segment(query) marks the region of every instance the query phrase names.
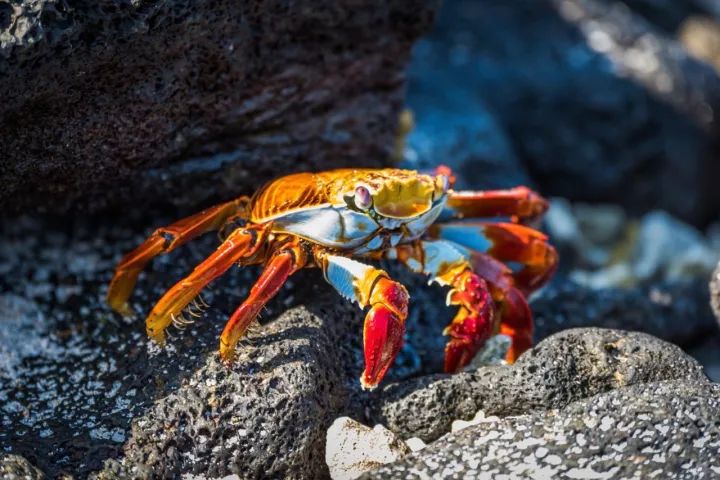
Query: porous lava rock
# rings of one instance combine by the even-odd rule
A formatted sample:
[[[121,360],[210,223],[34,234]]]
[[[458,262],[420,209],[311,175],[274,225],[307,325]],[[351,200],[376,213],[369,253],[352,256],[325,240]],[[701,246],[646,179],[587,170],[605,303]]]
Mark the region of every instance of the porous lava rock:
[[[404,69],[412,43],[431,25],[437,2],[429,0],[334,2],[258,0],[77,2],[66,0],[1,0],[0,5],[0,175],[0,206],[3,210],[63,212],[69,209],[136,208],[141,202],[196,207],[211,201],[253,191],[263,179],[290,171],[322,169],[342,165],[378,166],[389,159],[404,90]]]

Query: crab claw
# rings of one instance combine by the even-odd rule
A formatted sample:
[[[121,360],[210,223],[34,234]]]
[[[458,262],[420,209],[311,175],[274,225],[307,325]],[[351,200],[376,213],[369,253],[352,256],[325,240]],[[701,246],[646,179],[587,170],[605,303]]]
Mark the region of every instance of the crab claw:
[[[408,306],[409,296],[405,288],[400,284],[382,276],[376,283],[370,297],[371,309],[366,316],[363,330],[364,345],[365,367],[360,380],[363,389],[375,389],[385,375],[388,369],[393,363],[403,344],[403,340]]]
[[[453,288],[448,296],[448,305],[461,305],[457,315],[443,333],[451,337],[445,348],[445,361],[444,366],[445,372],[452,373],[467,365],[492,334],[494,329],[494,305],[486,282],[470,270],[465,270],[453,280]]]

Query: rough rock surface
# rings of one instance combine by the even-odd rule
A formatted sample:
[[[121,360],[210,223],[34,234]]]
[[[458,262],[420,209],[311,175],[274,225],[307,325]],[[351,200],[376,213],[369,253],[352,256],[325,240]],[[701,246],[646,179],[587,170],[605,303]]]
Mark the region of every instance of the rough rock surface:
[[[45,478],[45,475],[23,457],[16,455],[10,455],[0,454],[0,477],[5,480],[41,480]]]
[[[542,193],[589,201],[606,201],[623,204],[635,213],[661,207],[698,225],[710,221],[720,210],[720,194],[712,181],[720,176],[720,165],[716,160],[717,121],[707,114],[720,108],[720,79],[711,67],[689,56],[679,43],[663,29],[671,22],[658,19],[659,28],[653,25],[659,12],[669,17],[676,9],[639,8],[640,14],[631,12],[639,3],[646,5],[659,2],[620,2],[576,0],[523,0],[510,3],[504,0],[449,0],[442,6],[435,29],[417,44],[409,78],[408,104],[417,111],[418,135],[410,138],[410,145],[425,162],[463,162],[465,158],[487,159],[483,162],[465,165],[466,176],[479,185],[518,183],[529,177]],[[446,140],[466,137],[466,143]],[[431,133],[442,132],[438,141]]]
[[[557,410],[545,411],[473,426],[443,438],[419,452],[410,455],[399,462],[366,474],[363,478],[477,478],[483,476],[494,478],[504,474],[518,477],[575,479],[588,478],[715,478],[720,470],[720,429],[717,420],[720,415],[720,384],[682,379],[637,385],[598,395]]]
[[[0,202],[2,209],[62,211],[71,206],[99,208],[110,205],[125,210],[125,202],[181,203],[196,208],[201,203],[252,191],[260,180],[286,171],[344,165],[379,165],[389,157],[404,90],[404,68],[413,41],[430,26],[437,2],[430,0],[361,1],[352,3],[262,0],[189,2],[174,0],[95,3],[46,0],[0,1],[0,155],[2,159]]]
[[[342,417],[335,420],[328,430],[327,435],[325,455],[331,478],[335,480],[349,480],[359,477],[365,472],[385,464],[395,462],[411,451],[407,445],[394,434],[381,425],[371,428],[347,417]]]
[[[81,478],[102,469],[111,477],[149,469],[174,477],[182,473],[222,475],[237,472],[246,478],[270,471],[279,476],[326,476],[322,452],[326,429],[339,414],[359,416],[349,405],[349,392],[358,391],[362,360],[360,352],[362,314],[325,287],[317,272],[301,272],[262,315],[267,321],[287,312],[260,332],[254,330],[243,344],[237,364],[231,370],[220,364],[216,354],[219,334],[229,314],[245,294],[256,271],[234,270],[214,283],[204,296],[212,306],[203,318],[183,332],[170,331],[173,338],[164,351],[147,341],[141,317],[124,321],[107,309],[103,300],[115,260],[142,237],[121,224],[101,228],[78,224],[69,232],[63,228],[21,219],[3,228],[0,244],[0,322],[0,450],[21,455],[52,478],[66,471]],[[214,247],[218,240],[211,235],[154,262],[140,280],[133,302],[138,312],[147,312],[157,298]],[[303,298],[312,298],[307,307],[292,308]]]
[[[421,377],[382,387],[383,400],[370,406],[368,423],[381,423],[404,438],[416,436],[425,441],[431,441],[450,431],[453,420],[460,419],[470,420],[481,409],[485,414],[502,416],[524,414],[532,411],[563,407],[571,402],[607,391],[635,384],[662,380],[679,379],[706,380],[700,365],[675,346],[645,334],[601,329],[572,329],[553,335],[519,358],[515,365],[485,367],[451,376],[441,375]]]

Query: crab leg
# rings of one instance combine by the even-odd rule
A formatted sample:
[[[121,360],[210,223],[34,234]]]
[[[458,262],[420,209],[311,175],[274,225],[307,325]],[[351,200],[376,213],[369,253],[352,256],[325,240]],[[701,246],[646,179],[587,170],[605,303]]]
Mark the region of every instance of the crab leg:
[[[169,226],[158,229],[138,247],[123,257],[116,268],[114,276],[110,283],[107,296],[107,300],[112,309],[124,315],[131,315],[132,311],[127,302],[134,288],[140,273],[147,263],[158,255],[170,252],[200,235],[210,231],[219,229],[229,218],[239,213],[247,201],[245,196],[238,199],[209,208],[201,212],[178,221]]]
[[[515,279],[512,275],[512,271],[504,264],[486,253],[470,251],[470,260],[475,272],[487,281],[494,301],[500,321],[499,333],[506,335],[511,338],[511,344],[505,359],[512,364],[521,354],[532,346],[533,328],[533,321],[531,312],[524,294],[515,285]]]
[[[555,249],[547,242],[547,236],[536,230],[525,226],[511,223],[458,222],[456,223],[441,223],[433,225],[428,232],[431,237],[450,240],[473,250],[486,253],[503,262],[515,262],[524,266],[513,274],[515,285],[524,294],[528,294],[544,285],[551,277],[558,265],[558,256]]]
[[[470,252],[461,246],[445,240],[422,241],[407,245],[402,245],[388,251],[388,258],[397,258],[415,272],[428,274],[432,281],[451,288],[447,298],[448,305],[458,305],[459,309],[454,319],[443,333],[451,337],[445,348],[445,372],[454,372],[468,364],[490,336],[495,333],[496,326],[494,306],[488,287],[484,279],[473,271],[470,261]]]
[[[240,228],[233,231],[221,245],[208,257],[194,269],[192,273],[169,289],[157,303],[147,318],[146,325],[148,335],[156,341],[162,344],[165,338],[165,329],[180,316],[182,312],[207,284],[221,275],[234,264],[239,261],[252,259],[264,244],[268,228],[264,226],[252,226],[248,228]]]
[[[307,262],[307,255],[299,239],[294,238],[290,242],[279,248],[268,261],[264,270],[252,288],[247,298],[233,314],[228,321],[221,336],[219,349],[221,358],[229,362],[234,356],[235,346],[262,309],[277,293],[289,276],[305,266]]]
[[[362,308],[370,306],[364,322],[363,332],[365,367],[360,379],[362,389],[374,389],[382,379],[394,361],[402,346],[408,309],[409,296],[404,286],[390,279],[384,271],[351,259],[318,250],[315,254],[316,261],[321,267],[328,282],[344,297],[352,302],[356,302]]]
[[[529,223],[541,217],[547,210],[549,206],[547,201],[529,188],[522,186],[510,189],[483,191],[451,191],[448,196],[447,209],[451,216],[455,218],[477,218],[510,217],[512,223]]]

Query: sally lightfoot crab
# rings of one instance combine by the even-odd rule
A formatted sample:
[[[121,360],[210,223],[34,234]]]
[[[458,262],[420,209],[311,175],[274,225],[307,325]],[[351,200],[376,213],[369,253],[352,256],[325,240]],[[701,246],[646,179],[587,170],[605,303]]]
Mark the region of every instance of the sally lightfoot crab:
[[[236,345],[260,311],[294,272],[305,267],[319,267],[329,283],[345,298],[368,309],[363,328],[365,369],[360,378],[363,388],[375,388],[382,379],[402,347],[409,296],[404,286],[391,279],[386,272],[363,262],[384,259],[397,260],[415,272],[427,274],[431,281],[450,288],[446,302],[459,308],[456,315],[443,334],[450,336],[446,346],[444,368],[451,373],[468,364],[487,339],[498,332],[509,336],[512,341],[507,360],[512,361],[531,345],[533,324],[526,296],[550,279],[559,258],[543,234],[525,225],[541,216],[548,209],[547,201],[525,187],[493,191],[453,191],[453,173],[445,166],[430,174],[398,169],[344,169],[315,173],[297,173],[269,182],[254,195],[218,205],[155,231],[144,243],[124,257],[118,265],[108,291],[109,306],[123,314],[132,313],[127,302],[143,267],[155,256],[169,252],[204,233],[217,229],[225,239],[220,246],[185,278],[169,289],[153,308],[146,321],[147,335],[162,345],[168,325],[183,323],[183,311],[190,310],[204,287],[234,265],[264,264],[264,269],[247,298],[231,316],[220,338],[220,357],[231,362]]]

